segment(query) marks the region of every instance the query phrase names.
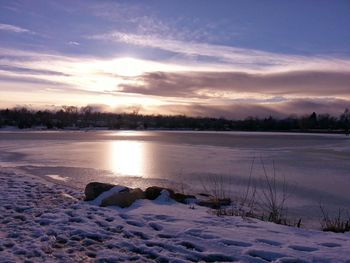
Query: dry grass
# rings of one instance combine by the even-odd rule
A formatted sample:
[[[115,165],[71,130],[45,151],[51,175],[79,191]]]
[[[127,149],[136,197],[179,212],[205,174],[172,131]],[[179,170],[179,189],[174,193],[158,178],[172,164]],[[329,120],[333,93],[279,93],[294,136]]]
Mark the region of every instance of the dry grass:
[[[328,211],[321,205],[320,204],[320,208],[322,213],[321,227],[323,231],[328,231],[338,233],[342,233],[349,232],[350,230],[350,217],[348,212],[346,218],[344,215],[345,213],[343,209],[338,208],[338,213],[334,216],[330,216]]]
[[[227,187],[229,184],[225,178],[221,175],[211,175],[213,176],[208,176],[201,179],[201,182],[204,193],[211,195],[213,198],[218,200],[221,199],[229,199]]]
[[[262,185],[261,189],[259,193],[259,200],[258,205],[262,210],[266,220],[272,222],[279,224],[286,224],[287,219],[287,212],[286,201],[289,196],[288,191],[289,186],[286,182],[285,177],[284,177],[279,191],[278,186],[279,184],[276,177],[276,170],[274,161],[272,161],[272,166],[273,170],[271,175],[268,174],[264,161],[260,159],[263,171],[263,176]]]

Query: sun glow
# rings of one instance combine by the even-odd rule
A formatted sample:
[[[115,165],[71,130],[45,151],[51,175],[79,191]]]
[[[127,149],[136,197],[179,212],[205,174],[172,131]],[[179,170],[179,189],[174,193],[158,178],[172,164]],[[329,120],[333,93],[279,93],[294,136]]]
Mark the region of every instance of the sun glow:
[[[125,140],[120,140],[116,141],[112,141],[110,144],[110,165],[111,169],[115,174],[123,176],[134,176],[141,177],[144,175],[145,165],[145,145],[141,142]]]
[[[115,65],[115,69],[114,69],[116,73],[122,76],[128,76],[130,77],[140,75],[149,70],[153,66],[148,62],[128,57],[124,58],[121,58],[111,62]]]

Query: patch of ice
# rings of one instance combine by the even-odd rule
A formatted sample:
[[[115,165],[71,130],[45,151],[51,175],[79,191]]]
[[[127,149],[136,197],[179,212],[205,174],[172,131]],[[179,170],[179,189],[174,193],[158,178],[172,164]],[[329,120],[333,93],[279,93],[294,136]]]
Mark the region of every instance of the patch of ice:
[[[60,175],[56,174],[47,174],[46,176],[51,178],[55,180],[67,182],[66,181],[70,180],[69,179],[68,177],[64,177]]]

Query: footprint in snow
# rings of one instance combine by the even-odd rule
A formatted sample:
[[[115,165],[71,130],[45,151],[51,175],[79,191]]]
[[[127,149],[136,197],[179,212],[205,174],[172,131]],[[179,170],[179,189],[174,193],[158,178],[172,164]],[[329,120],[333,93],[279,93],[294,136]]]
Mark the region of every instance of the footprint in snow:
[[[125,214],[119,214],[120,217],[125,220],[130,218],[129,217],[129,216]]]
[[[281,258],[286,257],[286,255],[279,253],[270,251],[260,250],[250,249],[252,250],[249,250],[245,253],[252,257],[258,258],[269,262],[277,260]]]
[[[123,233],[123,238],[125,238],[129,239],[134,237],[135,236],[128,231],[124,230]]]
[[[171,239],[177,237],[172,235],[166,234],[158,234],[158,237],[164,239]]]
[[[208,255],[203,255],[201,256],[201,260],[205,262],[233,262],[237,261],[236,259],[230,256],[219,254],[206,254]]]
[[[281,258],[277,261],[280,263],[306,263],[309,261],[305,261],[297,258],[289,257],[283,257],[285,258]]]
[[[246,247],[248,247],[252,246],[252,244],[245,242],[233,240],[221,240],[220,242],[228,246]]]
[[[107,226],[106,231],[113,233],[121,233],[124,227],[119,225],[115,226],[117,227],[108,227]]]
[[[177,244],[186,248],[186,249],[193,250],[199,252],[203,252],[204,250],[204,249],[190,242],[186,241],[182,241],[178,243]]]
[[[256,239],[256,242],[267,244],[273,246],[281,246],[282,244],[276,241],[265,239]]]
[[[203,233],[203,230],[201,229],[197,229],[193,228],[195,229],[189,229],[184,232],[187,234],[198,238],[205,239],[214,239],[218,238],[217,236],[209,234]]]
[[[104,221],[98,220],[97,221],[96,219],[95,224],[99,226],[99,227],[106,228],[108,227],[108,223]]]
[[[106,216],[105,221],[110,222],[114,221],[114,218],[112,217],[107,217]]]
[[[332,248],[339,247],[341,247],[341,245],[336,243],[326,242],[324,243],[320,243],[321,246]]]
[[[126,222],[126,223],[133,226],[142,227],[144,226],[144,224],[140,222],[133,220],[128,220],[124,222]]]
[[[168,222],[173,222],[178,220],[170,216],[164,215],[156,215],[155,218],[159,220],[167,221]]]
[[[294,250],[306,252],[311,252],[316,251],[319,249],[317,248],[304,246],[296,245],[292,245],[288,247]]]
[[[143,240],[148,240],[150,239],[147,235],[142,232],[136,231],[131,231],[131,232],[133,235],[138,237]]]
[[[156,231],[160,231],[164,228],[162,226],[154,222],[149,222],[148,225],[153,229]]]
[[[70,219],[69,217],[69,222],[74,223],[84,223],[85,221],[85,220],[79,217],[71,217]]]

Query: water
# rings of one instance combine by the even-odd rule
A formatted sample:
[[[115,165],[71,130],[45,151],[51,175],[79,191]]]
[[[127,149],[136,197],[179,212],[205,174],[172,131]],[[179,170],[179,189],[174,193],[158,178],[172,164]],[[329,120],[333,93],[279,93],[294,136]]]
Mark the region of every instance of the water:
[[[250,170],[254,159],[252,177],[254,182],[259,182],[264,176],[263,165],[269,177],[276,173],[277,186],[281,186],[285,180],[291,193],[288,204],[291,208],[291,213],[298,215],[307,213],[310,217],[316,217],[320,203],[333,209],[340,207],[350,207],[350,139],[341,135],[324,135],[273,133],[217,132],[172,132],[150,131],[96,131],[82,132],[78,131],[56,132],[26,132],[0,132],[0,165],[13,167],[27,173],[42,176],[48,179],[80,188],[84,187],[89,181],[100,181],[124,184],[135,187],[144,187],[155,184],[196,191],[201,191],[205,183],[209,188],[212,182],[211,178],[221,178],[227,192],[237,195],[244,193],[249,181]]]

